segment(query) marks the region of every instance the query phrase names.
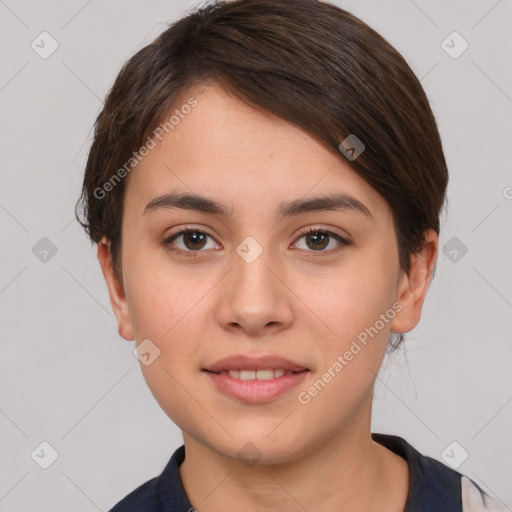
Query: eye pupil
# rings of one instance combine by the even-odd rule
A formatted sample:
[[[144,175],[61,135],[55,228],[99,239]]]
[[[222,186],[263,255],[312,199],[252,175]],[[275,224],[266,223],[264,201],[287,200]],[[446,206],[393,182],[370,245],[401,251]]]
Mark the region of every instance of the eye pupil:
[[[325,247],[329,244],[324,242],[329,239],[329,235],[327,234],[316,231],[308,234],[307,237],[308,242],[312,239],[314,239],[314,244],[316,244],[316,249],[320,248],[321,249],[325,248]],[[320,246],[318,246],[318,243],[323,244]],[[320,238],[320,240],[317,239]]]
[[[205,236],[204,234],[196,231],[190,231],[192,232],[188,232],[183,235],[186,247],[190,249],[196,249],[201,248],[205,245],[198,247],[195,245],[197,244],[201,244],[201,242],[204,242]],[[191,238],[192,240],[192,247],[189,247],[189,244],[187,244],[187,240]]]

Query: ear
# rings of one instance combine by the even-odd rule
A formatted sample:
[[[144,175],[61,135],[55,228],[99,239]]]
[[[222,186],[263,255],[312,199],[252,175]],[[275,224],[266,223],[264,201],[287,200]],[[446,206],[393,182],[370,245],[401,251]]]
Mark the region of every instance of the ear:
[[[120,336],[129,341],[135,339],[127,301],[122,283],[120,283],[114,273],[110,248],[110,243],[104,237],[98,244],[97,256],[107,285],[113,311],[117,319],[118,325],[118,331]]]
[[[403,273],[398,284],[396,300],[401,304],[402,309],[397,312],[391,324],[391,332],[405,333],[413,329],[418,323],[421,317],[421,311],[432,276],[434,269],[438,251],[438,236],[434,230],[429,230],[425,232],[424,243],[419,253],[411,256],[411,268],[408,274]]]

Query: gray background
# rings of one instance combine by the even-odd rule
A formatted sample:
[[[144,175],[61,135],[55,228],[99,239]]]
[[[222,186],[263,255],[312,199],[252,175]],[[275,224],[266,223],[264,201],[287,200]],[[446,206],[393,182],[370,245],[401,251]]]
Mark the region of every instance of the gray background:
[[[133,353],[134,343],[120,339],[96,255],[73,216],[93,126],[104,97],[124,61],[192,7],[196,1],[88,0],[46,1],[0,0],[0,153],[2,157],[0,177],[0,320],[1,324],[0,385],[0,511],[105,511],[137,486],[160,473],[175,448],[182,444],[181,432],[161,410],[145,384]],[[457,468],[512,509],[512,432],[511,322],[512,294],[510,218],[512,207],[511,147],[512,77],[510,66],[512,1],[508,0],[457,1],[393,0],[384,1],[336,1],[371,25],[400,50],[423,83],[440,127],[450,173],[449,204],[442,221],[442,247],[420,325],[407,336],[405,348],[385,361],[377,381],[372,431],[401,435],[420,451],[439,460],[452,441],[460,444],[446,452],[456,459],[466,450],[470,456]],[[42,31],[48,31],[60,46],[45,60],[30,47]],[[455,59],[440,45],[454,30],[460,33],[470,47]],[[50,453],[39,446],[45,440],[58,452],[58,460],[44,470],[30,456],[35,449],[41,462]],[[451,53],[461,51],[461,41],[448,37]],[[58,252],[40,252],[49,245],[49,239]]]

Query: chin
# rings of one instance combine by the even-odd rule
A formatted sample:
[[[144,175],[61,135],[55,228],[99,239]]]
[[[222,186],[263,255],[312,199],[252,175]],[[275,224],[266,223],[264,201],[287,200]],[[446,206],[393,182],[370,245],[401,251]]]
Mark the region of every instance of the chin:
[[[224,443],[219,443],[218,438],[207,444],[219,454],[233,460],[238,461],[249,467],[267,465],[274,465],[292,462],[299,456],[300,448],[300,443],[304,441],[303,437],[298,432],[296,436],[289,434],[278,438],[276,435],[272,440],[268,434],[268,429],[264,435],[257,434],[251,435],[250,431],[245,430],[243,434],[237,435],[233,432],[233,437]]]

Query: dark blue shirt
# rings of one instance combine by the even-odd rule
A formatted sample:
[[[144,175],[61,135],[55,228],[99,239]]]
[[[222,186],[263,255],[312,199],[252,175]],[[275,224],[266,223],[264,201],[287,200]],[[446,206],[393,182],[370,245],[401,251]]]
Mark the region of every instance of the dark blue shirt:
[[[506,511],[505,507],[500,507],[497,501],[489,497],[475,482],[440,462],[422,454],[401,437],[387,434],[372,433],[372,439],[405,459],[408,463],[410,474],[410,488],[404,512],[493,512]],[[109,512],[195,512],[187,496],[180,477],[179,468],[185,458],[185,448],[183,444],[174,453],[161,474],[138,487],[113,507]]]

